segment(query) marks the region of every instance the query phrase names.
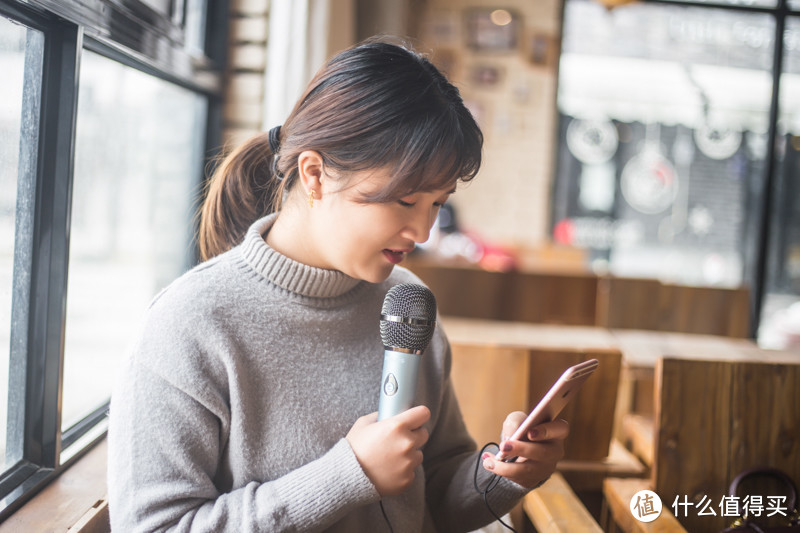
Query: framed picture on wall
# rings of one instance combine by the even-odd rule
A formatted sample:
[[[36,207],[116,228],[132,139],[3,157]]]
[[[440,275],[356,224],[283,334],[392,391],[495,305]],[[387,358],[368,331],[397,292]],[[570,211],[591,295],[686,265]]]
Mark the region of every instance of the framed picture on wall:
[[[518,45],[521,22],[518,14],[508,9],[471,9],[466,12],[466,31],[467,47],[477,51],[493,51],[500,52],[516,50]]]
[[[557,62],[559,45],[558,39],[552,36],[545,34],[535,34],[527,36],[526,41],[525,51],[528,61],[533,65],[543,67],[554,67]]]

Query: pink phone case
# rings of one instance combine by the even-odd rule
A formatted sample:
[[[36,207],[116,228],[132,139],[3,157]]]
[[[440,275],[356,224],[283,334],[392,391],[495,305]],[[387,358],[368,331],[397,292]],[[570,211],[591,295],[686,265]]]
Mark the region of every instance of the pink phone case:
[[[591,359],[569,368],[563,373],[546,394],[538,403],[509,439],[514,440],[527,440],[527,432],[537,425],[549,421],[554,420],[580,387],[596,369],[599,363],[597,359]],[[516,458],[508,458],[501,450],[497,453],[496,458],[507,462],[513,462]]]

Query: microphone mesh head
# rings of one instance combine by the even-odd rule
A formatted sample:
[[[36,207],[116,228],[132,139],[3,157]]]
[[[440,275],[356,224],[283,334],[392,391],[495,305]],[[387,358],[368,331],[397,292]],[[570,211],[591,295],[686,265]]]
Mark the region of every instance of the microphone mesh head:
[[[387,293],[381,311],[382,315],[428,321],[428,324],[411,324],[381,319],[380,324],[381,337],[385,347],[394,348],[401,348],[420,352],[426,348],[432,337],[435,329],[436,311],[436,302],[433,293],[427,288],[417,284],[406,283],[393,286]]]

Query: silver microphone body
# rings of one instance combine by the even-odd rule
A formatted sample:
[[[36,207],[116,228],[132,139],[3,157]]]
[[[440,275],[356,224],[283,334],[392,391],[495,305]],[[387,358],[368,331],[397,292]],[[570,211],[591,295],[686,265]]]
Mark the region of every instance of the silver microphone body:
[[[382,420],[400,413],[412,407],[417,385],[419,365],[421,358],[421,354],[405,351],[397,351],[396,349],[386,348],[384,354],[384,362],[382,375],[378,414],[378,420]]]
[[[436,323],[436,303],[432,293],[424,286],[407,283],[393,286],[389,291],[384,302],[381,315],[381,336],[384,347],[384,361],[380,389],[378,421],[398,414],[414,406],[420,363],[423,352],[432,338]]]

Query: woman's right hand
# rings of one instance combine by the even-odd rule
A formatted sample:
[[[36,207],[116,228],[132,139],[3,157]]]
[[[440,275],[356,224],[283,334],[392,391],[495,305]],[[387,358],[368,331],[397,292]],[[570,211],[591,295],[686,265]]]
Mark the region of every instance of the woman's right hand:
[[[431,418],[430,410],[424,406],[418,406],[386,419],[377,422],[377,412],[359,418],[352,427],[346,437],[362,468],[377,490],[381,497],[396,495],[405,491],[414,482],[414,469],[422,463],[423,455],[420,449],[427,441],[429,437],[428,431],[422,426]]]

